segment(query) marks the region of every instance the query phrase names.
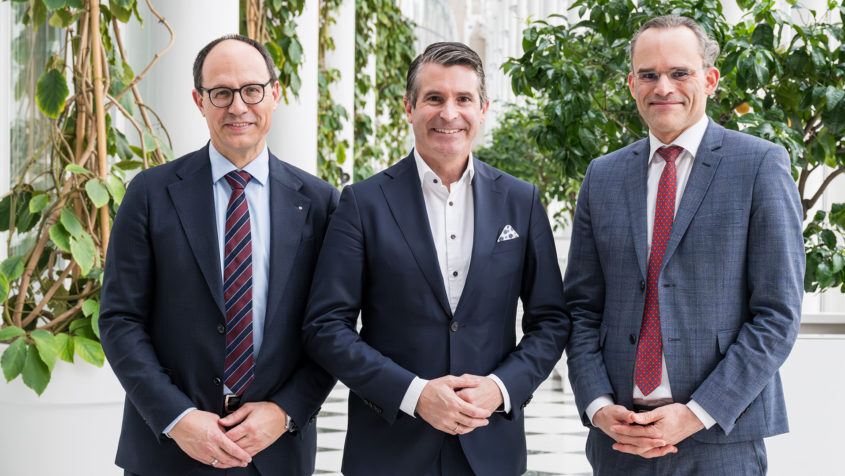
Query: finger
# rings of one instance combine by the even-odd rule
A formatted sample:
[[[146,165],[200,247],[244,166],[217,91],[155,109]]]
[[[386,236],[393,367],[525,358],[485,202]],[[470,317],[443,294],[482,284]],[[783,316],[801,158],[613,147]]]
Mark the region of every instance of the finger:
[[[490,422],[486,419],[472,418],[461,415],[456,419],[456,423],[461,427],[474,429],[480,427],[487,426]]]
[[[250,412],[250,407],[245,406],[240,408],[234,412],[225,417],[220,419],[220,424],[226,427],[231,427],[235,426],[241,422],[246,419]]]
[[[220,441],[218,442],[220,450],[228,456],[238,461],[238,466],[243,466],[251,461],[251,456],[243,449],[227,437],[225,435],[221,435]],[[219,459],[224,460],[221,458],[217,458]]]
[[[451,388],[472,388],[480,386],[482,382],[479,377],[466,374],[458,377],[454,376],[449,376],[445,383]]]
[[[622,443],[614,443],[612,446],[613,449],[620,452],[635,455],[641,455],[649,451],[649,448],[643,448],[635,445],[631,445]]]
[[[631,437],[642,438],[640,437],[653,438],[661,438],[662,436],[660,429],[652,425],[646,426],[619,424],[615,424],[610,427],[613,432]]]
[[[459,405],[458,406],[458,411],[462,414],[468,417],[476,419],[485,419],[492,415],[490,411],[474,405],[462,399],[458,398]]]
[[[648,425],[653,423],[662,419],[663,417],[662,415],[654,411],[650,411],[648,412],[636,413],[632,413],[632,422],[641,425]]]
[[[640,437],[640,438],[631,437],[613,432],[612,437],[616,442],[623,444],[640,447],[646,450],[664,446],[666,445],[666,441],[661,439]]]
[[[641,455],[646,458],[652,458],[665,456],[666,454],[673,453],[677,453],[677,448],[673,445],[666,445],[661,447],[655,448],[646,452]]]
[[[230,439],[233,442],[238,442],[243,439],[247,437],[247,432],[242,425],[238,425],[225,432],[226,437]],[[243,446],[239,444],[242,448]]]

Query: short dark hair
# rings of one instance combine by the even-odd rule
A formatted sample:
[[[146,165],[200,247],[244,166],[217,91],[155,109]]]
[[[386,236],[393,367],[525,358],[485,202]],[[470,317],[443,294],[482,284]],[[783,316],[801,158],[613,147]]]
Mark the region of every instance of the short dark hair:
[[[418,73],[424,63],[434,63],[446,66],[460,65],[470,67],[476,74],[479,80],[478,92],[482,109],[487,100],[485,77],[482,61],[477,53],[463,43],[455,42],[438,42],[429,45],[422,54],[416,57],[411,64],[407,73],[405,94],[412,107],[415,107],[416,102],[419,91]]]
[[[664,29],[678,27],[687,27],[695,34],[699,41],[699,48],[704,68],[709,68],[714,66],[720,52],[720,48],[717,42],[711,38],[703,28],[691,18],[675,15],[666,15],[653,18],[644,23],[633,37],[630,43],[629,50],[629,57],[630,67],[633,73],[633,54],[636,41],[643,32],[651,28]]]
[[[277,80],[273,59],[264,45],[248,37],[237,34],[229,34],[220,37],[212,41],[202,48],[197,55],[193,65],[193,72],[194,88],[198,90],[202,89],[202,69],[206,58],[209,53],[218,43],[228,40],[237,40],[248,44],[253,47],[262,55],[267,67],[271,82]]]

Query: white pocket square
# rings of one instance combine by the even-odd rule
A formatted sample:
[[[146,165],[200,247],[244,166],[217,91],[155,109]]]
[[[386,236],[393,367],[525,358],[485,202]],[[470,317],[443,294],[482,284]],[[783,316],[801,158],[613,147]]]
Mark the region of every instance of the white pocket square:
[[[519,237],[518,233],[514,230],[512,226],[508,224],[504,228],[498,237],[497,242],[501,242],[511,240]]]

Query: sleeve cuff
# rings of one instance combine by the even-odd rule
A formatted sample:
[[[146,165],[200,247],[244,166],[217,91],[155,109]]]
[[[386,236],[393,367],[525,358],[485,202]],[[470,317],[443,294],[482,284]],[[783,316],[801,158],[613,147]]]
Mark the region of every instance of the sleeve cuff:
[[[409,415],[415,418],[415,409],[421,393],[428,381],[415,376],[408,388],[400,404],[400,410]]]
[[[592,425],[595,426],[593,422],[593,418],[595,414],[602,408],[614,404],[614,400],[612,399],[610,394],[603,394],[595,399],[589,404],[585,410],[585,414]]]
[[[511,409],[511,403],[510,399],[509,394],[506,387],[499,377],[492,373],[487,376],[494,381],[498,387],[502,395],[503,399],[503,405],[504,413],[510,413]]]
[[[706,429],[710,429],[716,422],[708,412],[699,404],[694,400],[690,400],[686,405],[698,418],[702,423]]]
[[[162,432],[165,436],[166,435],[169,439],[170,437],[169,433],[176,424],[186,415],[193,410],[196,410],[196,407],[191,407],[185,410],[170,423]]]

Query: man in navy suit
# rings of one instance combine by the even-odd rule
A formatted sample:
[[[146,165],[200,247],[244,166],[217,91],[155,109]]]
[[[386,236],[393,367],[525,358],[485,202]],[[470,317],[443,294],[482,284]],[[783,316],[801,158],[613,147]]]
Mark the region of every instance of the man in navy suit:
[[[342,470],[347,475],[523,474],[527,465],[522,411],[537,386],[547,377],[560,356],[569,331],[552,232],[536,186],[520,181],[472,158],[471,147],[488,108],[481,60],[475,52],[459,42],[431,44],[409,67],[404,108],[415,135],[415,150],[395,165],[365,181],[346,187],[328,230],[315,275],[302,335],[309,355],[350,387],[349,418]],[[515,327],[518,298],[523,302],[522,339],[518,342]],[[360,311],[361,333],[355,331]]]
[[[574,322],[567,355],[578,411],[590,429],[586,453],[597,475],[713,474],[726,475],[766,474],[767,464],[763,438],[788,431],[783,394],[778,370],[793,346],[799,328],[804,266],[802,211],[787,152],[772,143],[718,126],[705,115],[706,99],[718,86],[719,71],[713,66],[720,48],[694,21],[675,15],[650,19],[632,39],[629,86],[643,120],[649,126],[649,137],[591,162],[583,182],[577,204],[565,284],[566,303]]]
[[[337,204],[337,192],[328,184],[279,160],[267,150],[265,138],[281,92],[270,57],[263,45],[237,34],[211,41],[198,55],[194,67],[194,101],[206,120],[211,138],[209,144],[172,162],[142,172],[132,180],[114,222],[106,264],[99,323],[103,348],[127,395],[116,463],[132,475],[260,474],[309,475],[314,471],[316,436],[314,418],[335,380],[303,353],[299,334],[314,267],[330,215]]]

